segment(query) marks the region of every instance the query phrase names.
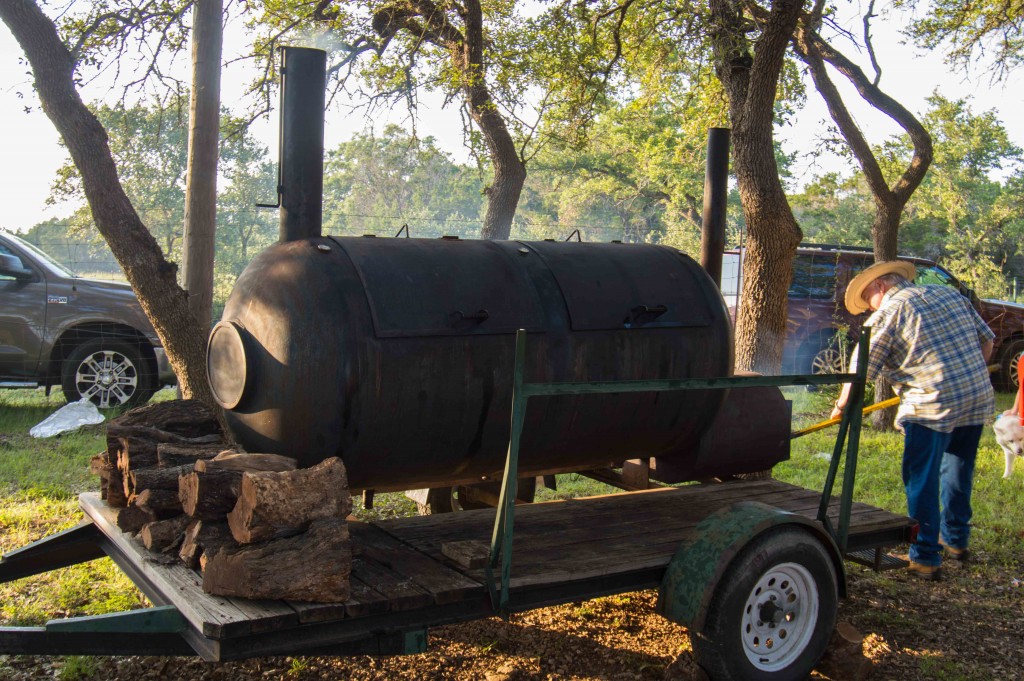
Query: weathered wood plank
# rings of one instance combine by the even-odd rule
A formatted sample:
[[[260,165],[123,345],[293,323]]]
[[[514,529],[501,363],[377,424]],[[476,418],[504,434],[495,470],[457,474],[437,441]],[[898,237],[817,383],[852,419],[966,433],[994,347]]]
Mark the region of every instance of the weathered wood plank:
[[[201,586],[201,575],[181,564],[160,564],[149,559],[151,555],[142,544],[118,530],[114,518],[115,511],[99,499],[95,492],[80,495],[80,505],[99,530],[127,556],[135,567],[171,604],[175,606],[194,628],[209,638],[219,639],[253,633],[253,621],[262,619],[275,621],[262,623],[262,627],[294,625],[298,623],[298,614],[283,602],[248,604],[239,599],[222,598],[203,593]]]
[[[434,600],[431,594],[419,586],[411,579],[394,571],[390,568],[362,555],[353,558],[352,573],[358,576],[362,582],[387,598],[388,610],[394,612],[414,609],[431,605]]]
[[[367,523],[355,522],[349,524],[354,544],[365,558],[370,559],[411,580],[432,595],[433,602],[440,604],[455,602],[472,594],[481,594],[484,588],[481,582],[467,577],[461,573],[395,539],[383,531]]]

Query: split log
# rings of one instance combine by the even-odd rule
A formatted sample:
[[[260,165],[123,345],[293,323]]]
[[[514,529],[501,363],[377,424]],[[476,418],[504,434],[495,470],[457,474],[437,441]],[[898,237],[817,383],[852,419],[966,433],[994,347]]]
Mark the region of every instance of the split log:
[[[193,466],[187,465],[170,468],[147,468],[139,470],[133,470],[128,473],[129,491],[133,493],[149,489],[173,490],[176,497],[179,486],[179,477],[190,472]]]
[[[202,472],[195,471],[180,476],[178,495],[185,513],[194,518],[223,521],[225,517],[234,507],[240,492],[243,472],[239,471],[224,471]]]
[[[112,465],[106,488],[106,501],[109,506],[116,508],[124,508],[128,502],[128,496],[125,492],[123,479],[119,470]]]
[[[198,444],[166,443],[159,443],[157,447],[157,457],[158,465],[164,467],[174,467],[184,465],[193,465],[200,460],[213,458],[224,450],[224,445],[220,443]]]
[[[172,400],[161,402],[152,402],[133,409],[111,420],[111,426],[144,426],[190,438],[222,433],[215,414],[208,406],[197,400]]]
[[[277,472],[294,470],[297,465],[296,459],[270,454],[252,454],[227,451],[210,460],[196,461],[194,472],[183,474],[179,479],[179,498],[186,513],[192,517],[222,521],[234,507],[240,492],[243,474],[247,472]]]
[[[228,523],[234,537],[240,544],[249,544],[304,532],[314,520],[333,517],[344,519],[351,510],[352,504],[344,465],[338,457],[332,457],[311,468],[282,472],[245,473],[237,503],[228,516]]]
[[[172,490],[152,489],[146,489],[133,496],[131,499],[134,504],[152,510],[160,521],[183,513],[183,508],[176,491]]]
[[[197,461],[194,469],[199,472],[211,472],[220,470],[229,471],[254,472],[281,472],[295,470],[298,463],[296,459],[279,455],[266,453],[242,453],[229,450],[221,453],[209,460]]]
[[[129,534],[133,534],[140,531],[144,526],[160,519],[152,509],[138,505],[133,499],[124,508],[120,509],[117,515],[117,526],[123,532]]]
[[[114,448],[109,445],[112,437],[116,443],[117,459],[118,468],[123,472],[133,468],[151,467],[158,464],[158,447],[162,444],[193,445],[211,445],[224,447],[221,435],[213,434],[190,438],[144,426],[118,426],[110,425],[108,429],[108,451]]]
[[[304,534],[234,549],[221,549],[208,558],[203,575],[203,590],[214,595],[243,597],[253,599],[286,599],[300,601],[340,603],[349,599],[352,557],[350,537],[346,521],[339,516],[315,520]]]
[[[140,535],[142,541],[146,548],[153,551],[162,552],[173,550],[182,542],[185,531],[191,521],[190,517],[183,515],[172,518],[149,523],[142,528]]]
[[[216,554],[222,547],[233,548],[237,546],[232,537],[226,522],[213,522],[202,520],[192,520],[186,529],[179,552],[179,556],[184,564],[191,569],[195,569],[200,566],[201,556]]]

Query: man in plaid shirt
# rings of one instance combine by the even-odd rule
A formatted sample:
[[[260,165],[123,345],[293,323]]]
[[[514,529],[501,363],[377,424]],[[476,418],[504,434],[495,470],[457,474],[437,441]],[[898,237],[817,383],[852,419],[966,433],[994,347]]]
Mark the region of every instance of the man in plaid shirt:
[[[905,435],[902,476],[908,503],[908,514],[919,523],[919,532],[909,552],[910,570],[914,575],[931,581],[939,578],[943,547],[955,560],[966,560],[971,516],[971,494],[976,456],[983,425],[994,412],[994,394],[987,367],[995,336],[964,296],[948,286],[913,284],[914,266],[901,260],[872,264],[852,280],[845,295],[846,307],[854,314],[875,310],[865,323],[872,328],[867,371],[869,381],[884,375],[902,399],[895,424]],[[831,415],[837,417],[847,403],[851,386],[846,383]]]

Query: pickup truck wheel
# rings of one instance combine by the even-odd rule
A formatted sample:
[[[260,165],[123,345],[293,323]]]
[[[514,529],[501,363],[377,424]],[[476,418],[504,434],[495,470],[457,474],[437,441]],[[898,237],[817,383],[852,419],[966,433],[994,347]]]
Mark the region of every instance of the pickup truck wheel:
[[[1010,340],[999,356],[999,370],[994,383],[998,390],[1005,392],[1016,392],[1018,388],[1018,367],[1022,352],[1024,352],[1024,339],[1019,339]]]
[[[87,340],[74,348],[62,365],[62,388],[68,402],[88,399],[101,409],[136,406],[145,402],[153,395],[155,382],[149,366],[138,347],[130,342],[99,339]]]
[[[827,648],[837,616],[838,589],[835,568],[829,555],[820,541],[804,529],[785,527],[764,534],[754,539],[733,559],[716,587],[703,630],[692,637],[694,657],[711,678],[739,680],[756,679],[806,679]]]
[[[850,344],[846,338],[837,333],[823,332],[805,342],[801,350],[804,368],[811,374],[833,374],[845,372],[848,364],[847,348]]]

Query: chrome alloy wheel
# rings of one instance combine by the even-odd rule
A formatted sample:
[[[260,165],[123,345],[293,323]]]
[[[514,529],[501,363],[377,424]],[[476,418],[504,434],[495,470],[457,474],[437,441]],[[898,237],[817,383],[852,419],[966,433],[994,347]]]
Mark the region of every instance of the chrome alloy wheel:
[[[128,402],[137,391],[139,380],[138,370],[134,363],[122,353],[109,350],[100,350],[86,356],[77,366],[74,379],[79,393],[83,399],[88,399],[102,409],[119,406]]]

